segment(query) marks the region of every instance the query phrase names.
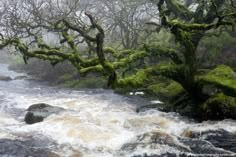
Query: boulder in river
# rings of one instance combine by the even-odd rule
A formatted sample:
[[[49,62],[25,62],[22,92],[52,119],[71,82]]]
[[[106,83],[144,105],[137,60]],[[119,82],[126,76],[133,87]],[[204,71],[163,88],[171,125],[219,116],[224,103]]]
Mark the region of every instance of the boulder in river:
[[[0,81],[11,81],[13,79],[11,77],[7,76],[0,76]]]
[[[51,115],[52,114],[56,114],[62,111],[64,111],[64,109],[60,107],[52,106],[44,103],[40,103],[38,104],[34,104],[30,106],[27,110],[28,111],[25,116],[25,119],[24,119],[27,124],[32,124],[40,122],[44,120],[44,118],[45,118]]]

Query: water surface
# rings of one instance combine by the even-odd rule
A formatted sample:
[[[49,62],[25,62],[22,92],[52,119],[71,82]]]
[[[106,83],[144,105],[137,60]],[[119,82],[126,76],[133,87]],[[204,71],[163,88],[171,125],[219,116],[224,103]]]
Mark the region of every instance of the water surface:
[[[166,113],[155,110],[150,110],[136,114],[136,107],[146,103],[143,99],[129,98],[115,94],[112,91],[99,89],[95,90],[80,90],[60,89],[53,87],[49,87],[33,81],[25,80],[13,80],[11,81],[0,81],[0,156],[13,157],[27,156],[31,152],[37,152],[31,156],[40,156],[40,152],[47,151],[62,157],[108,157],[157,156],[236,156],[232,150],[225,150],[214,145],[206,140],[210,133],[205,136],[192,137],[197,133],[201,134],[202,132],[211,131],[216,134],[223,130],[228,133],[233,137],[236,136],[236,122],[232,120],[228,120],[213,122],[196,123],[175,113]],[[54,106],[62,107],[66,110],[58,114],[49,116],[43,122],[31,125],[25,124],[24,120],[25,110],[31,105],[37,103],[47,103]],[[0,75],[9,76],[13,78],[24,75],[7,70],[7,65],[0,64]]]

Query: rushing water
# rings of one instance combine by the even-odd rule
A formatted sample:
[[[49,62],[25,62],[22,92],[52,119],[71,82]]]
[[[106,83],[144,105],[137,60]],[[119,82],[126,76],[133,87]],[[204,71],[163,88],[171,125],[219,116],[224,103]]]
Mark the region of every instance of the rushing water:
[[[236,156],[234,152],[236,145],[236,122],[231,120],[227,120],[216,122],[210,122],[196,123],[180,116],[175,113],[164,113],[157,110],[150,110],[138,113],[136,111],[136,107],[147,102],[136,98],[129,98],[115,94],[111,91],[103,90],[84,90],[78,91],[48,87],[32,81],[22,80],[13,80],[11,81],[0,81],[0,156],[6,157],[41,156],[54,157],[52,156],[69,157],[143,157],[152,156],[152,157],[165,156]],[[55,106],[63,107],[65,111],[50,116],[42,122],[31,125],[25,124],[24,120],[25,110],[32,104],[43,102]],[[7,70],[7,65],[0,64],[0,74],[14,78],[21,75]],[[228,145],[228,149],[219,148],[227,138],[231,140]]]

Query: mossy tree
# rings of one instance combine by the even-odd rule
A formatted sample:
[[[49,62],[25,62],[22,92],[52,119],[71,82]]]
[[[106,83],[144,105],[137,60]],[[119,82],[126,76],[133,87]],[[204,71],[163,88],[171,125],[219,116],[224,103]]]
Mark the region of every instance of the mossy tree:
[[[219,0],[203,1],[205,0],[195,2],[194,5],[196,8],[191,10],[188,7],[177,0],[159,0],[157,3],[160,15],[161,26],[169,30],[174,35],[176,42],[181,45],[181,50],[179,54],[175,53],[176,56],[181,59],[182,62],[175,62],[169,65],[170,66],[165,65],[164,67],[160,66],[156,73],[162,72],[161,74],[181,84],[190,96],[190,97],[196,101],[201,101],[202,95],[201,90],[199,87],[198,81],[196,77],[198,73],[197,48],[201,40],[204,36],[213,35],[217,35],[215,32],[221,33],[224,29],[231,27],[233,31],[235,27],[236,17],[236,10],[235,5],[233,1],[223,1]],[[146,49],[150,51],[154,49],[152,47]],[[215,33],[211,33],[213,29]],[[171,50],[169,51],[166,52],[172,52]]]
[[[84,23],[67,17],[65,13],[60,19],[47,18],[41,15],[44,9],[40,9],[46,5],[34,6],[33,12],[29,12],[29,19],[20,20],[18,13],[10,10],[6,20],[10,20],[12,35],[6,37],[6,32],[1,33],[0,48],[11,46],[20,51],[26,63],[29,58],[37,58],[50,61],[53,66],[60,62],[67,60],[76,67],[78,71],[81,75],[85,75],[90,72],[99,72],[109,76],[108,83],[112,88],[123,87],[144,87],[148,84],[155,82],[156,77],[161,75],[177,82],[184,88],[191,100],[196,104],[202,103],[210,97],[203,96],[201,86],[202,79],[199,79],[198,74],[197,48],[201,39],[207,35],[217,35],[215,33],[211,34],[213,29],[221,32],[225,29],[230,27],[234,30],[236,19],[236,9],[234,1],[230,0],[225,1],[219,0],[209,0],[211,1],[200,0],[195,2],[195,9],[191,9],[177,0],[153,0],[153,3],[157,4],[160,18],[160,23],[147,22],[153,24],[159,28],[163,27],[171,32],[174,36],[177,43],[181,46],[180,50],[171,49],[167,47],[153,47],[145,44],[143,50],[125,50],[119,52],[111,48],[105,48],[104,44],[105,32],[102,27],[92,14],[84,12],[90,23]],[[171,59],[168,64],[147,65],[143,64],[132,68],[133,73],[126,76],[120,71],[126,71],[127,67],[153,55],[165,56]],[[83,55],[78,47],[83,40],[90,46],[95,46],[94,55]],[[43,36],[45,32],[52,32],[61,40],[53,46],[49,44],[44,40]],[[84,16],[81,20],[85,20]],[[23,38],[22,34],[26,35]]]
[[[121,52],[117,52],[113,49],[104,47],[105,32],[99,23],[91,13],[86,12],[77,19],[71,18],[71,13],[76,13],[72,8],[67,11],[61,11],[61,8],[55,9],[54,5],[45,1],[39,1],[28,0],[26,1],[15,1],[7,3],[6,13],[1,21],[2,29],[0,48],[11,47],[20,52],[26,64],[29,58],[37,58],[50,61],[53,66],[66,60],[76,67],[79,73],[83,76],[90,72],[99,72],[109,76],[108,85],[114,87],[121,86],[123,87],[129,84],[131,86],[141,86],[143,82],[141,81],[148,79],[145,75],[144,69],[140,70],[143,72],[137,72],[137,78],[136,74],[125,79],[119,77],[118,79],[117,71],[136,61],[141,59],[148,55],[145,51],[125,50]],[[95,50],[90,54],[84,54],[80,48],[86,43],[91,50]],[[45,34],[49,33],[54,36],[54,43],[52,44],[45,39]]]

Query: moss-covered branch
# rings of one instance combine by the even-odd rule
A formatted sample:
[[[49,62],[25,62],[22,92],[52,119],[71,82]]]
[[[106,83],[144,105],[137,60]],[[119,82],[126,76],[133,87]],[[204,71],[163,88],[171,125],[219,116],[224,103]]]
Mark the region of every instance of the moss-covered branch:
[[[150,58],[152,56],[157,56],[170,58],[175,64],[181,64],[183,63],[178,54],[176,50],[170,48],[166,48],[161,46],[151,45],[144,45],[144,47],[147,53],[149,53]]]
[[[112,63],[115,69],[117,69],[127,67],[127,65],[134,63],[137,61],[142,59],[148,56],[148,53],[144,51],[136,51],[134,50],[132,54],[129,55],[124,57],[124,58],[119,59],[116,61],[115,61]]]
[[[182,19],[187,20],[191,20],[192,16],[192,12],[189,10],[188,9],[184,4],[182,4],[176,0],[165,0],[165,2],[167,6],[168,10],[172,10],[170,11],[176,15],[176,17],[180,17]]]
[[[150,77],[152,73],[153,69],[153,67],[151,67],[144,69],[140,69],[139,71],[132,75],[124,78],[117,79],[116,83],[116,87],[121,87],[125,88],[129,87],[136,88],[145,87],[145,85],[151,81],[151,77]]]

